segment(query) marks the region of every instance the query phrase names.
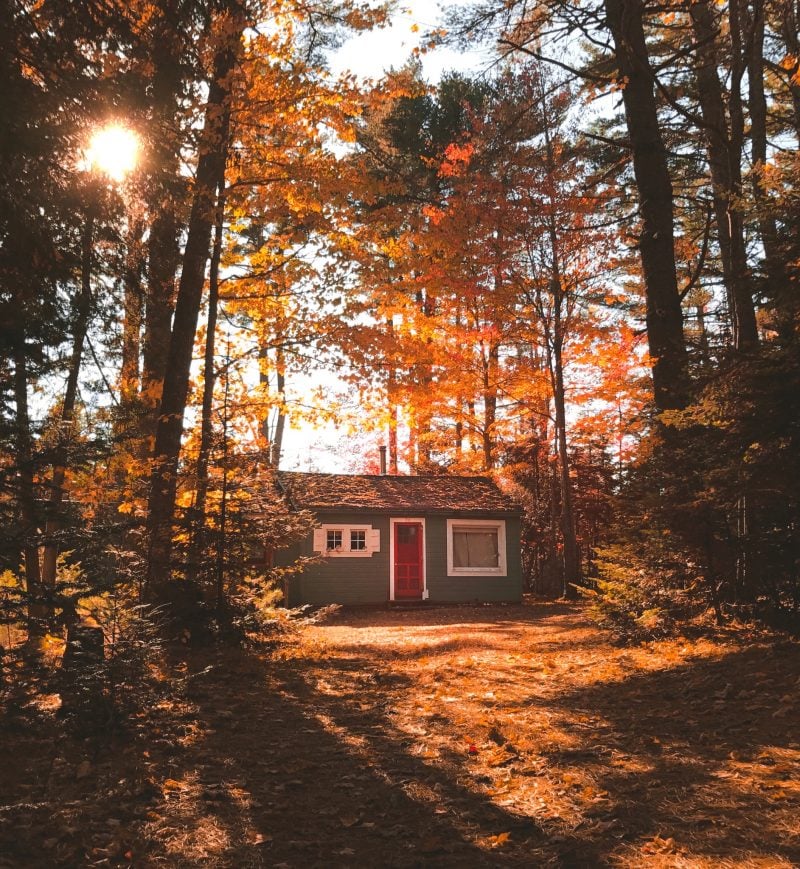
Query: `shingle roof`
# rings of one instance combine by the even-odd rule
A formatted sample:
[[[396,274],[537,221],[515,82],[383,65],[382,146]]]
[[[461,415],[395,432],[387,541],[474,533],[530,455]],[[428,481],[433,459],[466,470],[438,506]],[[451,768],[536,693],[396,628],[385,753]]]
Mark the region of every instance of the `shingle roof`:
[[[373,512],[461,513],[517,513],[521,511],[519,505],[501,491],[491,479],[483,477],[360,475],[348,475],[292,472],[278,472],[279,485],[295,508],[319,511],[348,510],[369,510]]]

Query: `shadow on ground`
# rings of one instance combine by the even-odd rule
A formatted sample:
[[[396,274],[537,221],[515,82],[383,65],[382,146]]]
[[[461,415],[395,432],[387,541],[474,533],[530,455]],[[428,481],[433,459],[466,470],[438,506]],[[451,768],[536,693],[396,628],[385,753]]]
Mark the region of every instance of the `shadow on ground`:
[[[190,686],[185,704],[164,711],[162,732],[144,731],[140,740],[99,753],[82,779],[72,764],[68,787],[45,754],[32,756],[25,776],[43,781],[24,795],[30,806],[0,815],[0,865],[91,865],[252,867],[411,866],[783,866],[800,865],[797,687],[800,674],[798,644],[774,643],[754,647],[708,644],[684,658],[661,660],[658,648],[634,654],[615,649],[571,607],[469,609],[341,614],[298,646],[269,657],[246,651],[215,651],[186,657]],[[457,625],[466,626],[468,637],[446,637]]]

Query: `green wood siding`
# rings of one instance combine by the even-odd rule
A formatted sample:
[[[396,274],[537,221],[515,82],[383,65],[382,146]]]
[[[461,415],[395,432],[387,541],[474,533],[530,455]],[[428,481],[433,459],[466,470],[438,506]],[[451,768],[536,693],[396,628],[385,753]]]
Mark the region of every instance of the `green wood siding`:
[[[504,520],[506,524],[506,576],[448,576],[447,563],[447,519],[455,517],[441,515],[429,516],[426,520],[427,585],[431,601],[453,602],[494,601],[515,602],[522,599],[522,573],[520,547],[520,519],[515,516],[495,516],[469,517]]]
[[[288,605],[295,606],[305,603],[320,605],[335,603],[350,605],[386,603],[389,599],[389,517],[362,513],[320,514],[319,524],[334,525],[370,525],[380,531],[380,550],[367,557],[328,557],[321,563],[309,566],[302,575],[290,577]],[[311,535],[298,546],[275,555],[277,564],[287,564],[300,555],[309,556],[313,553],[313,542]]]
[[[390,600],[390,575],[389,552],[390,516],[382,514],[354,513],[320,513],[319,524],[334,525],[369,525],[380,530],[380,550],[368,557],[336,557],[308,567],[303,574],[289,578],[288,606],[295,606],[306,603],[317,605],[336,603],[347,605],[383,604]],[[425,518],[426,584],[430,602],[519,601],[522,595],[522,572],[520,552],[520,519],[516,516],[493,514],[470,514],[469,518],[500,519],[506,522],[506,576],[466,576],[448,577],[447,572],[447,519],[456,516],[420,514],[416,518]],[[313,554],[311,535],[293,548],[276,553],[276,565],[288,565],[299,556]]]

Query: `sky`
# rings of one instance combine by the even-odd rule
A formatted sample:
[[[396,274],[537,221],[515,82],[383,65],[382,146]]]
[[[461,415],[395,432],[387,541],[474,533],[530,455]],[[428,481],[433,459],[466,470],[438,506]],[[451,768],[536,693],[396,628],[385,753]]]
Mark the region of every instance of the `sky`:
[[[421,47],[426,32],[442,26],[442,5],[434,0],[407,0],[399,6],[390,26],[361,34],[346,42],[333,60],[332,69],[336,72],[349,70],[363,77],[377,77],[392,67],[399,68],[409,59],[414,48]],[[474,69],[487,59],[483,51],[459,52],[451,48],[438,48],[422,55],[423,73],[429,81],[436,82],[445,71]],[[465,0],[449,0],[447,6],[460,5]]]
[[[360,34],[346,42],[332,59],[331,68],[336,73],[348,70],[363,78],[378,78],[389,69],[402,67],[411,56],[414,48],[421,45],[425,33],[441,25],[441,5],[433,0],[408,0],[399,7],[390,26],[370,32]],[[329,424],[316,428],[305,422],[301,427],[286,426],[280,468],[288,470],[351,473],[363,470],[366,463],[377,456],[379,436],[356,432]],[[424,77],[434,84],[446,72],[476,70],[488,64],[489,59],[485,51],[458,52],[451,48],[437,48],[422,54],[421,59]],[[333,375],[320,374],[312,378],[296,378],[286,384],[290,394],[321,387],[337,390],[338,383]]]

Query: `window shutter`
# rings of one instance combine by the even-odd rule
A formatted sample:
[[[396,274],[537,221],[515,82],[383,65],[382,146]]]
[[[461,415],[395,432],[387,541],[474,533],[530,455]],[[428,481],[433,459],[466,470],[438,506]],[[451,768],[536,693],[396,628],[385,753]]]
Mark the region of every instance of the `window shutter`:
[[[314,528],[313,535],[313,552],[325,552],[326,536],[325,531],[322,527]]]
[[[380,530],[372,528],[367,531],[367,549],[371,552],[380,552]]]

